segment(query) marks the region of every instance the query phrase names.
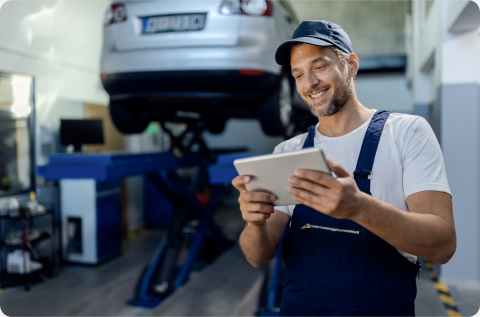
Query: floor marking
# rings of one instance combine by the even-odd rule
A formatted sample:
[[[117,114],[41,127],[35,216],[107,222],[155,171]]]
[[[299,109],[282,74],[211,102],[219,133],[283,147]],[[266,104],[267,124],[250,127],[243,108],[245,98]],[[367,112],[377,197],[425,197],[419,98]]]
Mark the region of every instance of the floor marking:
[[[426,260],[425,265],[428,271],[428,273],[432,280],[435,288],[437,291],[440,300],[444,305],[447,314],[451,317],[460,317],[463,315],[459,311],[453,298],[450,294],[448,286],[439,282],[436,274],[434,270],[434,262]]]
[[[136,230],[127,232],[126,237],[127,240],[135,239],[136,238],[148,232],[149,231],[143,228],[141,228]]]
[[[445,285],[438,282],[434,282],[434,286],[437,290],[438,291],[445,292],[443,293],[448,293],[449,291],[448,286]]]
[[[450,306],[456,306],[456,304],[453,298],[452,297],[445,294],[439,294],[439,297],[441,301],[445,304],[446,304]]]
[[[449,316],[453,317],[457,316],[461,317],[463,315],[460,312],[453,310],[447,308],[446,311],[448,315]]]

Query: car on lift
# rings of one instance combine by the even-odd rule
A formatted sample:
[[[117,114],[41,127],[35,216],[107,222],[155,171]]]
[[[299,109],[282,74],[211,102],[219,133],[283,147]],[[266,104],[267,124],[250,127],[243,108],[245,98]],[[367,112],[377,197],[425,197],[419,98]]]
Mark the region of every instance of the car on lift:
[[[274,59],[276,48],[283,42],[290,39],[298,23],[293,10],[287,1],[256,0],[199,0],[193,1],[131,1],[113,2],[105,14],[103,46],[101,60],[101,81],[110,98],[109,106],[112,119],[118,130],[126,134],[142,132],[151,121],[172,121],[177,122],[202,121],[211,133],[222,133],[228,118],[258,118],[265,133],[269,135],[283,135],[295,111],[293,104],[295,85],[288,68],[277,65]],[[306,104],[300,103],[300,108]]]

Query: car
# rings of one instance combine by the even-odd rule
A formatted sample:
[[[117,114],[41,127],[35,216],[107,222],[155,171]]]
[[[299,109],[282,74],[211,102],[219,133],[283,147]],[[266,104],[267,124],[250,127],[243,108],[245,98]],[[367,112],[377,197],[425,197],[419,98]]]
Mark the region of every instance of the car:
[[[222,133],[228,118],[258,118],[266,135],[282,135],[295,112],[294,98],[295,85],[289,68],[277,65],[274,59],[275,50],[283,42],[290,39],[298,23],[294,12],[287,1],[257,0],[216,0],[198,1],[133,1],[113,2],[105,15],[103,45],[101,60],[101,81],[110,98],[109,106],[112,119],[119,131],[127,134],[142,132],[151,121],[165,122],[170,121],[179,122],[202,121],[211,133]],[[305,103],[297,108],[305,108]]]

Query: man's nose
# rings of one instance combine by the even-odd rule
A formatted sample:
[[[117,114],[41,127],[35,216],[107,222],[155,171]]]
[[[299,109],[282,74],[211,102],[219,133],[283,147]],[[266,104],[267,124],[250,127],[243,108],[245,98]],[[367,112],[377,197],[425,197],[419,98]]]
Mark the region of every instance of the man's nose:
[[[319,85],[320,81],[317,77],[314,72],[310,71],[309,73],[308,71],[308,77],[307,75],[308,81],[308,90],[312,90],[313,89],[317,86]]]

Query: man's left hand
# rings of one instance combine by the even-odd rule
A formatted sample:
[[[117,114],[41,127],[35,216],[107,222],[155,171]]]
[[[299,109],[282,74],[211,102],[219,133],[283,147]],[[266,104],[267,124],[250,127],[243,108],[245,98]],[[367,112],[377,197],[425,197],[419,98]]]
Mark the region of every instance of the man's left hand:
[[[361,210],[361,206],[364,201],[363,194],[359,189],[355,181],[345,169],[338,163],[328,160],[328,164],[337,177],[335,179],[332,175],[316,171],[301,169],[295,170],[295,176],[289,176],[289,182],[292,186],[288,187],[288,192],[292,194],[294,199],[299,203],[307,206],[332,217],[340,219],[353,219]]]

